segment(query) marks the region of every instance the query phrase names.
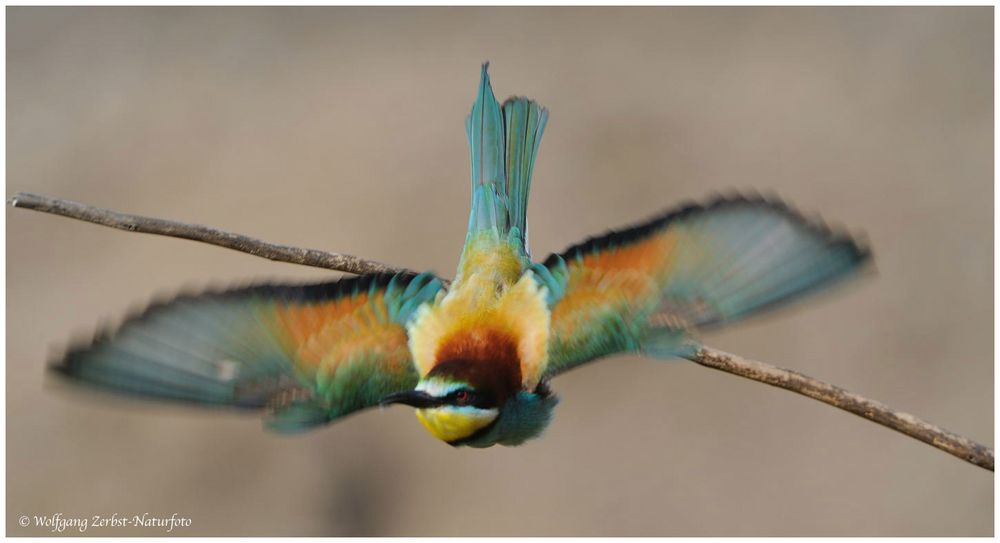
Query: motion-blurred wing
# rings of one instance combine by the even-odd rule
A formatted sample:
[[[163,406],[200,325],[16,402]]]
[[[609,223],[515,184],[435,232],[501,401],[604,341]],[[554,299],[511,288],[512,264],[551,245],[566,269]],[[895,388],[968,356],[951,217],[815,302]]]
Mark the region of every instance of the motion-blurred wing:
[[[871,256],[847,236],[835,234],[819,224],[810,223],[781,203],[760,198],[723,197],[705,206],[689,205],[643,224],[588,240],[548,259],[534,270],[542,283],[547,285],[554,300],[548,374],[553,375],[595,358],[617,352],[642,351],[653,356],[668,357],[681,355],[690,345],[688,330],[729,322],[847,278]]]
[[[193,403],[267,409],[267,427],[288,432],[304,430],[379,402],[384,396],[412,388],[418,380],[407,345],[406,323],[420,305],[434,299],[442,284],[430,274],[369,275],[308,286],[259,286],[224,292],[182,297],[153,307],[126,322],[112,335],[100,338],[87,347],[69,352],[55,369],[75,380],[120,392]]]

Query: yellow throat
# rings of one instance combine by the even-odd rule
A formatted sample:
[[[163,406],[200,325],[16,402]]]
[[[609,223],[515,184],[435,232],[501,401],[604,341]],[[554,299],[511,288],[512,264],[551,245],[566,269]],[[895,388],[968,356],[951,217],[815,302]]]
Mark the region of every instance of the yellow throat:
[[[469,437],[477,431],[491,423],[498,415],[498,411],[494,409],[480,409],[465,407],[444,406],[432,408],[420,409],[416,410],[416,416],[425,428],[435,437],[446,442],[451,442]]]

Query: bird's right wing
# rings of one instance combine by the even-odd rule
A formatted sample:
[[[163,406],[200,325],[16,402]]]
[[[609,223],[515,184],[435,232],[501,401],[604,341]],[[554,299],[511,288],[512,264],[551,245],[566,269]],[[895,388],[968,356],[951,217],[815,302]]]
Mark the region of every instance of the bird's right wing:
[[[291,432],[305,430],[377,403],[385,396],[413,388],[418,379],[409,351],[405,325],[420,305],[434,300],[442,282],[428,274],[369,275],[309,286],[266,285],[179,298],[152,307],[125,322],[115,333],[96,339],[92,344],[71,351],[53,368],[76,381],[128,394],[202,404],[267,409],[266,426],[275,431]]]
[[[532,267],[537,281],[548,288],[552,304],[548,376],[558,374],[590,360],[613,353],[638,351],[661,357],[679,356],[693,346],[688,331],[729,322],[794,299],[848,277],[867,261],[871,254],[848,236],[835,234],[820,224],[809,222],[780,202],[760,198],[722,197],[707,205],[689,205],[642,224],[585,241]]]

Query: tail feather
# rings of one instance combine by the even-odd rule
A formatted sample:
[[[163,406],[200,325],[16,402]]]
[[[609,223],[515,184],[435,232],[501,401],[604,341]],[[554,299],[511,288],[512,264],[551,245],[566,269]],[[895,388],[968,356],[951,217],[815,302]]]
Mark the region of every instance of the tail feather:
[[[548,117],[547,110],[527,98],[518,97],[509,99],[501,106],[495,98],[490,83],[487,63],[482,66],[480,83],[476,101],[465,125],[470,147],[472,190],[472,206],[469,225],[469,235],[482,231],[491,231],[500,239],[514,239],[526,250],[526,212],[532,173],[539,145]]]
[[[508,211],[509,221],[511,229],[517,229],[523,245],[527,250],[527,232],[526,219],[527,205],[534,163],[548,117],[548,111],[530,99],[518,97],[509,99],[504,103],[503,110],[505,116]]]
[[[472,205],[469,228],[470,233],[482,230],[494,230],[498,234],[505,234],[507,230],[506,182],[504,156],[504,129],[502,109],[494,96],[487,71],[488,63],[482,65],[478,94],[471,112],[466,121],[466,129],[470,150],[472,190]]]

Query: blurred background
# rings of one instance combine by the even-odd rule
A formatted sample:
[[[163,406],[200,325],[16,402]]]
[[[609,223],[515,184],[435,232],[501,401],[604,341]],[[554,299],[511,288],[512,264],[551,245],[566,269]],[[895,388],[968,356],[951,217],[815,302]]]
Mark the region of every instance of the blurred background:
[[[993,8],[632,8],[308,8],[13,8],[7,8],[7,197],[26,190],[133,213],[207,224],[281,243],[345,252],[452,276],[468,214],[468,158],[463,123],[474,97],[481,62],[489,59],[496,94],[533,96],[552,112],[537,165],[529,216],[533,249],[539,259],[585,237],[648,217],[679,202],[734,188],[773,191],[802,209],[867,236],[875,252],[877,272],[831,294],[705,337],[707,344],[828,380],[993,446]],[[191,535],[993,535],[993,474],[872,423],[802,397],[684,362],[671,363],[621,356],[569,373],[552,384],[563,400],[545,437],[518,448],[453,449],[429,437],[407,408],[376,410],[292,439],[264,433],[254,416],[106,400],[57,387],[42,372],[46,361],[95,329],[178,289],[261,280],[318,281],[335,275],[186,241],[139,235],[7,207],[7,534],[45,535],[48,529],[18,527],[19,515],[172,515],[192,518]],[[161,529],[88,529],[87,534],[162,535]]]

